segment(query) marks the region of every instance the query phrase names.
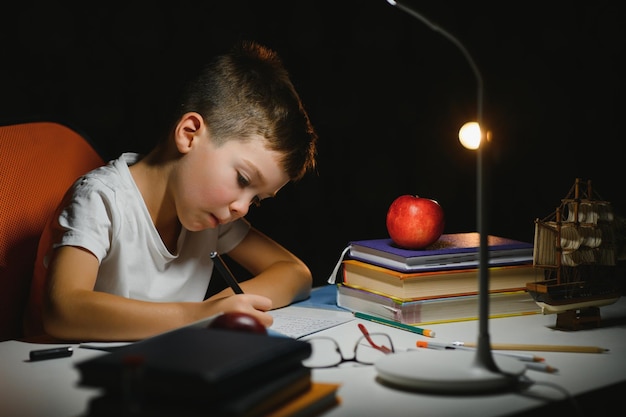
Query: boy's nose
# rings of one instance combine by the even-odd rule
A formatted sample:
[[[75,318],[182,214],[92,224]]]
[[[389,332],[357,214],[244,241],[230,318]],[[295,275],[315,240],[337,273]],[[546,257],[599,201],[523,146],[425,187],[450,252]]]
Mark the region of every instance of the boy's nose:
[[[241,217],[245,216],[248,212],[250,205],[249,201],[246,200],[242,198],[235,201],[231,203],[230,208],[230,209],[232,213],[236,213],[239,217]]]

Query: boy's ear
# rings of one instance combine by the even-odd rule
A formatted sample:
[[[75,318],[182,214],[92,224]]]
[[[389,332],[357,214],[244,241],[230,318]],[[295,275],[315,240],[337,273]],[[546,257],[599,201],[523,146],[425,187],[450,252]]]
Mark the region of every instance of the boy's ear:
[[[202,116],[195,112],[190,112],[183,115],[177,125],[174,134],[174,138],[178,151],[182,153],[187,153],[191,148],[193,141],[199,136],[203,134],[206,129]]]

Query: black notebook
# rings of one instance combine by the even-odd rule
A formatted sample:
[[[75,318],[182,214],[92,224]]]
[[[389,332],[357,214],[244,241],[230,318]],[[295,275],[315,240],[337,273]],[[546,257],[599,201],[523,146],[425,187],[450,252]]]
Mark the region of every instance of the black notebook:
[[[310,369],[302,367],[280,377],[260,383],[255,388],[242,391],[237,390],[235,394],[219,401],[212,401],[202,398],[181,400],[170,397],[143,395],[133,395],[133,393],[119,393],[115,394],[107,393],[90,401],[88,413],[85,417],[172,417],[176,416],[193,417],[262,417],[275,410],[297,397],[307,392],[312,386]]]
[[[221,401],[290,373],[297,372],[302,366],[302,361],[312,353],[309,342],[288,338],[228,330],[195,328],[184,328],[119,348],[111,353],[75,364],[80,374],[79,385],[102,388],[111,393],[134,391],[142,395],[171,397],[179,400],[186,398],[194,400]]]

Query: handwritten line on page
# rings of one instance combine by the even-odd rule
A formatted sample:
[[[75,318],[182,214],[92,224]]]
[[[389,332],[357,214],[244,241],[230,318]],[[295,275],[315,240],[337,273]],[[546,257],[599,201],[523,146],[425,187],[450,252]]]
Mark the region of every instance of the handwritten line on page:
[[[354,316],[350,312],[338,310],[319,310],[314,308],[291,306],[270,311],[274,319],[273,323],[270,330],[292,338],[298,339],[329,328],[354,320]]]

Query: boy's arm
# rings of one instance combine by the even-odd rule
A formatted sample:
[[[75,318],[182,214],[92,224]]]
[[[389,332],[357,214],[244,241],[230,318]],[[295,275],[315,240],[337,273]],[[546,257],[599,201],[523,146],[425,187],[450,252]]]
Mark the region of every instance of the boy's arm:
[[[271,300],[252,294],[246,294],[203,302],[152,302],[136,300],[93,290],[99,265],[96,257],[87,251],[69,245],[56,249],[49,268],[43,316],[44,328],[49,335],[59,339],[83,341],[131,341],[138,340],[179,327],[223,311],[237,311],[246,312],[255,316],[265,325],[271,325],[271,316],[263,311],[271,309]]]
[[[312,276],[308,267],[296,256],[279,244],[256,229],[252,228],[241,243],[228,253],[231,258],[252,274],[254,277],[239,284],[245,293],[262,295],[272,300],[272,308],[278,308],[306,298],[310,295],[312,284]],[[232,289],[228,288],[211,298],[221,297],[232,293]]]

